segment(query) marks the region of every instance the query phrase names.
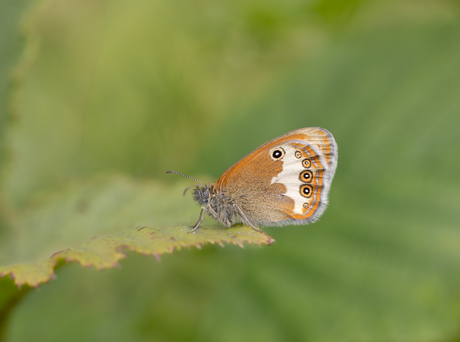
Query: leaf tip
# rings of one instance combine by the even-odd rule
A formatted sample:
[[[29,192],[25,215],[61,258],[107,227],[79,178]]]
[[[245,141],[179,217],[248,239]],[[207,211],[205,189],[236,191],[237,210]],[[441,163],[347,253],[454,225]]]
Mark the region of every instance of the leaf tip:
[[[265,243],[269,246],[272,246],[270,245],[276,242],[275,239],[274,239],[271,237],[267,235],[268,239],[267,238],[267,243]]]

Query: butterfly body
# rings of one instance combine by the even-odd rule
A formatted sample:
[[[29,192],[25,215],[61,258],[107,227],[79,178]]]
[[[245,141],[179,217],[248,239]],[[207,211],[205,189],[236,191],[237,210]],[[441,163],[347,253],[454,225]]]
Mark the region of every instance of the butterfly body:
[[[257,201],[252,200],[250,196],[248,196],[246,191],[231,191],[221,190],[219,191],[215,183],[213,183],[206,187],[197,187],[194,191],[194,198],[208,213],[212,217],[226,226],[229,227],[236,223],[245,221],[238,208],[245,208],[241,209],[248,220],[254,225],[263,225],[267,220],[275,222],[287,217],[278,211],[272,211],[268,213],[258,211],[259,206],[258,201],[262,200],[265,204],[269,203],[280,204],[280,201],[289,201],[285,196],[272,192],[267,191],[262,191]]]
[[[232,226],[236,221],[238,214],[236,208],[232,203],[234,203],[231,197],[226,194],[222,192],[218,192],[216,188],[214,182],[207,187],[197,187],[194,191],[194,198],[208,213],[210,215],[215,219],[228,227]]]
[[[194,191],[194,198],[202,207],[200,218],[193,230],[197,228],[202,221],[205,212],[226,226],[231,226],[238,222],[243,222],[258,230],[255,226],[281,226],[291,224],[306,224],[316,221],[323,213],[328,203],[328,195],[332,180],[336,169],[338,152],[336,143],[331,133],[324,129],[314,127],[299,129],[285,134],[262,145],[232,166],[222,175],[218,181],[207,186],[197,186]]]

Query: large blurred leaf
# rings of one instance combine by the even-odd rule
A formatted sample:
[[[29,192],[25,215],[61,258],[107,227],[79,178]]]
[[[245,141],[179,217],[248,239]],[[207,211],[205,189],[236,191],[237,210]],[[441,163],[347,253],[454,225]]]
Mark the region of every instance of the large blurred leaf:
[[[146,182],[135,182],[120,178],[107,180],[97,181],[74,185],[68,189],[47,199],[41,199],[37,204],[22,215],[13,226],[14,239],[2,241],[1,251],[3,257],[1,261],[0,276],[10,275],[18,286],[25,284],[37,287],[54,276],[54,270],[59,260],[76,261],[83,266],[93,266],[98,269],[117,267],[119,260],[125,257],[123,251],[127,249],[146,255],[153,255],[158,258],[165,253],[171,253],[176,249],[194,246],[199,248],[207,243],[217,243],[223,246],[223,242],[231,243],[243,246],[243,242],[271,244],[273,239],[248,227],[239,227],[227,229],[215,225],[210,229],[203,225],[196,233],[188,234],[189,228],[179,225],[193,222],[200,210],[191,200],[187,202],[180,198],[182,191],[178,188],[166,188],[154,183]],[[90,240],[81,246],[83,240]]]

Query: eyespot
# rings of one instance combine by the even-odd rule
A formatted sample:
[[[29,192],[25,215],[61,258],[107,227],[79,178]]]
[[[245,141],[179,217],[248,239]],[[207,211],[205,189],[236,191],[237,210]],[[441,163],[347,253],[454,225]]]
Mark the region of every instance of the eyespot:
[[[300,159],[302,157],[302,153],[300,151],[296,151],[295,153],[295,157],[298,159]]]
[[[299,174],[299,179],[303,182],[309,183],[311,182],[313,178],[313,174],[312,171],[308,170],[305,170]]]
[[[304,184],[300,186],[300,193],[303,197],[310,198],[312,194],[313,190],[311,185],[305,184]]]
[[[285,153],[284,149],[283,149],[280,147],[273,149],[270,153],[271,158],[276,161],[277,160],[279,160],[284,157]]]
[[[308,168],[312,167],[311,166],[311,162],[310,159],[304,159],[302,162],[303,167]]]
[[[308,209],[309,208],[309,204],[308,203],[304,203],[303,206],[304,209]]]

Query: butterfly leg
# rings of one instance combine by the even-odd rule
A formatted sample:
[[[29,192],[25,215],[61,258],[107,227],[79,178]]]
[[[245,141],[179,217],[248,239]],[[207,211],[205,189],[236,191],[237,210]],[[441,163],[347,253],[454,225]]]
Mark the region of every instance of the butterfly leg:
[[[194,232],[197,228],[198,230],[198,228],[202,222],[204,218],[204,213],[205,209],[203,206],[200,213],[200,216],[196,224],[192,227],[191,227],[192,229],[187,233],[191,233]]]
[[[206,210],[213,216],[217,219],[218,215],[217,214],[214,210],[209,204]]]
[[[247,218],[239,206],[234,202],[233,203],[233,204],[237,209],[241,216],[251,228],[259,232],[263,233],[263,231],[258,228],[254,227],[251,223]]]

